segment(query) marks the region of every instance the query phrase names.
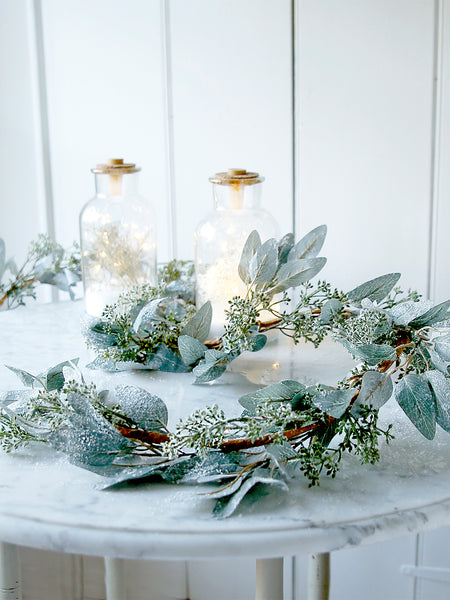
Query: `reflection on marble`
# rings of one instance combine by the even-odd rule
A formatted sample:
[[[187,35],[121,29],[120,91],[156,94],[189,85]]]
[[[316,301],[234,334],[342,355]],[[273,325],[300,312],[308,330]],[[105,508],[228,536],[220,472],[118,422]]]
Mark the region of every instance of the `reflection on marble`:
[[[64,458],[39,447],[31,447],[15,455],[0,455],[0,538],[14,543],[61,551],[135,558],[189,558],[237,556],[273,556],[332,550],[350,545],[385,539],[406,533],[450,524],[450,436],[440,429],[433,443],[422,437],[409,422],[394,401],[382,408],[381,419],[386,422],[395,421],[395,440],[382,450],[382,460],[375,466],[361,466],[355,457],[346,457],[336,480],[323,479],[320,488],[309,489],[302,477],[289,483],[289,494],[275,489],[253,505],[250,496],[244,500],[237,515],[222,521],[211,518],[212,501],[203,493],[209,488],[155,484],[114,491],[100,491],[101,477],[68,464]],[[198,407],[217,402],[231,415],[241,412],[236,399],[257,386],[288,378],[311,383],[318,380],[332,384],[345,375],[353,363],[342,348],[328,341],[316,352],[311,345],[292,346],[283,342],[275,342],[259,353],[241,357],[233,363],[231,371],[213,384],[195,385],[191,374],[84,372],[103,389],[124,383],[139,385],[162,397],[168,405],[172,424]],[[63,360],[80,356],[82,366],[91,360],[79,332],[82,303],[62,303],[22,308],[0,314],[1,348],[0,361],[36,373]],[[4,367],[0,367],[0,388],[4,390],[20,387],[15,376]]]

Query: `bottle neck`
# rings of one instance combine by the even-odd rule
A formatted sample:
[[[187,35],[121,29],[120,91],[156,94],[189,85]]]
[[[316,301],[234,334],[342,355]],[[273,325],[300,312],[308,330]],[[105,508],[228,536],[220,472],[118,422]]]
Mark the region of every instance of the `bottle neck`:
[[[95,183],[96,195],[103,196],[118,196],[136,195],[138,191],[138,173],[110,174],[100,173],[102,174],[95,174]]]
[[[241,183],[234,183],[229,185],[213,184],[213,193],[216,210],[233,210],[254,209],[259,208],[260,204],[262,187],[260,183],[249,185]]]

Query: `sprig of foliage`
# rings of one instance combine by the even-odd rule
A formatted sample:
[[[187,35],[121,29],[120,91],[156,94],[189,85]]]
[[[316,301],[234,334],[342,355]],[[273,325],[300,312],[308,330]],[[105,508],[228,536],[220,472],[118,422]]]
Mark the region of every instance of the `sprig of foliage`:
[[[25,298],[35,298],[36,288],[39,283],[55,285],[59,289],[67,292],[73,297],[73,288],[81,279],[81,267],[79,247],[74,243],[73,247],[66,250],[48,236],[40,234],[36,240],[30,243],[26,259],[22,266],[18,269],[13,259],[6,260],[5,245],[4,241],[0,238],[0,307],[4,306],[8,309],[25,304]]]

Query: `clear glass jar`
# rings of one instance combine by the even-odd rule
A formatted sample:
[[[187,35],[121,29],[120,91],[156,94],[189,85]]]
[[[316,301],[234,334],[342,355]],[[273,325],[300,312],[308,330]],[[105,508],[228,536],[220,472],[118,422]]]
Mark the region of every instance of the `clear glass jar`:
[[[124,163],[123,159],[110,159],[107,163],[98,165],[92,171],[95,175],[96,196],[85,204],[80,215],[80,228],[82,267],[86,311],[91,315],[100,316],[106,305],[115,302],[119,295],[134,285],[147,282],[155,286],[157,280],[156,261],[156,222],[154,212],[150,202],[138,194],[137,183],[139,167],[132,163]]]
[[[218,173],[208,180],[212,181],[215,210],[199,223],[195,235],[196,297],[197,307],[201,306],[209,299],[212,304],[213,312],[212,335],[219,335],[222,331],[225,320],[225,311],[228,307],[228,300],[237,295],[241,296],[245,295],[245,286],[238,275],[238,266],[244,244],[252,230],[257,230],[263,242],[279,235],[278,226],[272,215],[261,208],[261,190],[264,179],[259,174],[241,169],[230,169],[226,172]]]

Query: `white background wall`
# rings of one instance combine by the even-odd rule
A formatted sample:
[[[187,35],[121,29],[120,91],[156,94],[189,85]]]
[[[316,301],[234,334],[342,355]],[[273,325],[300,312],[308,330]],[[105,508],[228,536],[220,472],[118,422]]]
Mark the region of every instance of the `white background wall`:
[[[329,237],[323,252],[330,258],[324,275],[344,289],[387,271],[402,271],[405,287],[411,286],[439,301],[449,297],[450,151],[450,0],[183,0],[0,0],[0,236],[5,239],[9,254],[22,259],[28,242],[43,230],[67,246],[78,237],[78,213],[94,192],[91,167],[111,156],[121,156],[142,165],[141,190],[158,208],[159,259],[193,257],[192,234],[198,221],[212,206],[209,175],[232,166],[257,170],[266,177],[263,205],[277,216],[282,232],[295,229],[297,237],[319,224],[328,223]],[[398,574],[398,564],[420,558],[422,546],[412,537],[389,546],[341,552],[335,558],[333,599],[360,599],[363,582],[371,581],[364,598],[420,598],[420,589]],[[24,550],[25,569],[45,573],[44,564],[60,565],[62,576],[53,593],[45,576],[28,588],[27,598],[101,598],[102,591],[99,561],[53,557]],[[222,595],[214,590],[214,598],[232,598],[234,593],[224,565],[220,575],[199,564],[190,564],[191,598],[211,598],[211,581],[222,581]],[[425,559],[436,560],[432,550],[448,539],[443,532],[425,537]],[[245,599],[252,585],[248,564],[237,566]],[[445,590],[423,586],[423,598],[445,598]],[[133,584],[148,591],[145,569],[130,565],[140,573]],[[297,563],[297,598],[301,598],[302,562]]]

